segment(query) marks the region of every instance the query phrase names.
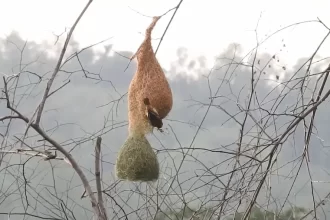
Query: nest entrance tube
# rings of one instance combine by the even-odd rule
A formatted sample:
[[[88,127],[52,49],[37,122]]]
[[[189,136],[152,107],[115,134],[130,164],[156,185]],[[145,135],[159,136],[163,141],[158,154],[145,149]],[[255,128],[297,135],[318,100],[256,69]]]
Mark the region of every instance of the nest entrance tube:
[[[124,144],[119,151],[116,163],[116,177],[122,180],[137,181],[154,181],[158,179],[159,173],[159,166],[156,154],[153,151],[145,135],[152,132],[154,127],[161,128],[163,125],[162,120],[168,115],[172,108],[173,102],[171,89],[164,73],[154,54],[151,42],[151,35],[152,31],[160,17],[154,17],[152,22],[146,30],[144,40],[137,51],[132,57],[137,59],[137,69],[130,83],[128,91],[128,115],[129,125],[128,127],[129,135]]]

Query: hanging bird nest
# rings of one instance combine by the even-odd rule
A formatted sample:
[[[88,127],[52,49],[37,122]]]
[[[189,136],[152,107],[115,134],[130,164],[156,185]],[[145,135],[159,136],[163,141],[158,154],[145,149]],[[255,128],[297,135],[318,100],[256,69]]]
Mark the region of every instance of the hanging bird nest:
[[[172,108],[173,101],[171,89],[164,73],[154,53],[151,42],[151,33],[153,29],[160,17],[154,17],[153,21],[147,29],[145,34],[145,38],[138,50],[132,58],[137,58],[137,70],[132,79],[129,87],[128,94],[129,129],[129,133],[134,133],[147,134],[153,131],[153,127],[146,113],[146,107],[150,109],[154,109],[160,119],[164,119],[168,114]],[[146,98],[150,101],[148,107],[144,101]]]
[[[133,181],[154,181],[158,179],[159,173],[159,166],[156,154],[154,152],[145,136],[129,136],[119,152],[116,163],[116,174],[117,178],[124,180]]]
[[[158,179],[159,171],[159,167],[157,158],[145,136],[153,131],[153,127],[161,128],[163,124],[162,121],[168,114],[172,108],[173,103],[171,90],[169,84],[163,71],[155,56],[151,42],[151,35],[152,31],[160,17],[154,17],[152,22],[146,31],[144,40],[137,51],[131,59],[137,58],[137,70],[132,79],[128,91],[128,102],[129,136],[119,151],[116,166],[116,173],[118,178],[123,180],[138,181],[151,181]]]

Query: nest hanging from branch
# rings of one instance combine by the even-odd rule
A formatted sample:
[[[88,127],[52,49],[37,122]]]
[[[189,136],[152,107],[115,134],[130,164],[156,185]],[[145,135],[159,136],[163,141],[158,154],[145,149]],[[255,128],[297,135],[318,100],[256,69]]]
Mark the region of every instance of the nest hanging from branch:
[[[132,133],[146,134],[151,132],[153,128],[146,114],[146,108],[148,107],[155,110],[160,119],[162,119],[166,117],[172,108],[173,101],[172,98],[172,93],[169,84],[163,71],[154,53],[151,42],[151,33],[153,29],[160,17],[154,17],[153,21],[147,29],[145,34],[145,38],[138,50],[132,58],[137,58],[137,70],[130,84],[128,92],[128,101],[129,123],[129,132]],[[147,107],[144,101],[147,97],[149,104]]]
[[[116,164],[116,174],[119,179],[134,181],[153,181],[158,179],[159,171],[159,167],[157,158],[145,136],[153,131],[154,126],[160,129],[163,125],[162,120],[168,115],[172,108],[173,102],[171,89],[164,73],[154,54],[151,42],[151,35],[152,31],[160,17],[154,17],[152,22],[147,29],[145,34],[145,38],[138,50],[131,59],[137,58],[137,70],[134,75],[129,86],[128,95],[128,102],[129,136],[119,151]]]
[[[137,181],[154,181],[158,179],[159,173],[159,164],[156,155],[145,136],[129,136],[119,151],[116,163],[116,176],[122,180]]]

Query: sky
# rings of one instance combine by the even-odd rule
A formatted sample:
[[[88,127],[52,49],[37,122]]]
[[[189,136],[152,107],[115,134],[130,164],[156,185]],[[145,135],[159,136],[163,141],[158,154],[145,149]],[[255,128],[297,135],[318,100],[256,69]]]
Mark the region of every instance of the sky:
[[[172,77],[169,81],[174,95],[174,107],[165,123],[165,134],[156,133],[149,139],[156,150],[169,150],[158,154],[161,165],[161,184],[166,192],[167,182],[175,171],[173,167],[182,160],[181,153],[171,153],[171,149],[190,145],[209,103],[209,87],[206,79],[199,76],[208,72],[204,58],[206,57],[208,67],[212,66],[214,55],[230,57],[235,53],[232,43],[240,43],[244,47],[237,52],[237,61],[256,44],[254,29],[261,13],[259,37],[261,41],[267,35],[288,24],[318,17],[330,25],[330,18],[326,11],[330,6],[328,1],[315,1],[312,5],[306,1],[231,1],[225,2],[184,0],[160,48],[158,59]],[[115,157],[127,134],[127,98],[118,103],[118,113],[112,104],[98,107],[118,98],[125,93],[136,66],[134,62],[125,74],[123,72],[128,60],[115,54],[104,54],[104,45],[100,45],[96,51],[86,50],[79,56],[85,68],[92,72],[101,73],[104,79],[111,80],[116,90],[107,82],[96,83],[84,77],[81,71],[70,76],[71,81],[47,102],[41,125],[59,142],[69,148],[90,179],[95,178],[89,174],[94,165],[92,144],[89,139],[90,135],[103,129],[104,121],[108,119],[103,137],[102,150],[105,186],[112,184]],[[16,47],[5,40],[6,36],[20,47],[24,45],[24,40],[29,40],[23,61],[28,63],[40,56],[38,62],[32,64],[27,69],[42,74],[52,70],[61,45],[53,46],[55,40],[52,32],[59,33],[72,24],[86,2],[80,1],[8,1],[0,6],[0,19],[5,22],[0,34],[0,73],[8,73],[17,71],[20,55]],[[143,38],[141,34],[150,23],[150,19],[142,16],[131,10],[128,6],[144,14],[151,15],[161,14],[176,5],[177,1],[107,1],[95,0],[77,28],[69,51],[74,51],[109,37],[113,37],[108,43],[113,45],[113,49],[129,55],[137,48]],[[218,93],[222,96],[215,101],[193,145],[200,148],[228,150],[235,149],[240,128],[219,106],[232,113],[239,112],[238,103],[245,107],[250,83],[250,71],[241,67],[228,76],[225,68],[219,68],[212,76],[211,90],[214,94],[222,78],[231,79],[230,83],[224,83]],[[263,66],[275,52],[281,61],[271,60],[272,68],[267,68],[267,74],[262,74],[257,89],[259,99],[268,110],[278,93],[267,84],[272,74],[279,74],[283,80],[288,79],[301,65],[314,50],[326,33],[325,29],[319,24],[307,24],[290,29],[279,36],[268,40],[258,56]],[[33,202],[35,194],[41,197],[37,209],[29,209],[35,213],[41,211],[55,217],[52,205],[41,201],[42,196],[48,201],[54,201],[54,197],[47,190],[59,194],[74,211],[78,219],[84,219],[89,211],[80,211],[91,208],[87,200],[79,200],[82,192],[80,181],[67,164],[53,161],[49,163],[33,158],[27,166],[31,194],[28,198]],[[211,171],[220,175],[228,171],[227,155],[196,150],[185,162],[175,186],[180,185],[184,191],[195,190],[179,198],[171,195],[167,196],[169,207],[179,205],[182,197],[210,195],[218,199],[223,193],[220,182],[212,179]],[[328,132],[330,121],[328,115],[329,102],[320,107],[316,120],[317,128],[312,137],[310,154],[312,174],[315,180],[328,181],[330,177],[326,172],[329,168],[329,148],[322,147],[330,143]],[[29,83],[38,81],[32,76],[23,74],[16,97],[22,97],[19,109],[25,114],[31,116],[45,87],[45,80],[37,86]],[[273,175],[267,184],[272,184],[273,196],[283,201],[293,180],[291,170],[296,164],[290,163]],[[289,201],[309,208],[312,204],[307,169],[304,164]],[[111,191],[119,203],[124,203],[120,198],[127,196],[127,190],[131,196],[125,208],[125,212],[133,212],[145,199],[134,191],[146,187],[122,182]],[[298,157],[303,149],[303,129],[302,125],[283,147],[278,167]],[[22,169],[12,167],[12,176],[2,170],[1,175],[6,177],[0,185],[1,189],[16,192],[22,180]],[[9,210],[19,211],[22,207],[19,193],[13,193],[0,203],[0,213]],[[291,106],[299,98],[299,91],[294,90],[281,103],[279,111]],[[277,131],[272,123],[266,130],[273,135],[285,128],[288,118],[282,116],[276,121]],[[21,135],[25,128],[24,124],[16,122],[11,126],[10,141],[15,140],[13,135]],[[170,17],[170,13],[157,24],[153,37],[160,37]],[[61,71],[52,88],[60,88],[69,74]],[[27,158],[14,155],[5,159],[10,165]],[[323,182],[315,186],[320,197],[328,193]],[[81,68],[75,59],[64,67],[67,71]],[[254,121],[248,120],[249,135],[255,135]],[[40,145],[38,137],[31,137],[26,141],[34,146]],[[245,149],[251,148],[250,136],[246,135],[243,142]],[[265,112],[253,112],[254,117],[259,119],[265,116]],[[327,56],[328,40],[319,55]],[[121,211],[110,200],[108,205],[121,215]],[[7,109],[0,107],[0,115],[8,113]],[[218,67],[230,61],[222,60],[217,63]],[[288,69],[279,73],[280,67],[288,65]],[[212,186],[198,187],[208,181]],[[42,56],[45,48],[50,57]],[[232,185],[241,180],[239,174]],[[311,94],[307,92],[305,96],[308,100]],[[52,175],[56,176],[56,185],[53,181]],[[241,113],[237,120],[244,120]],[[227,149],[222,146],[232,143]],[[86,138],[86,142],[75,145]],[[15,29],[17,34],[9,34]],[[216,166],[210,171],[207,167]],[[29,96],[20,96],[26,92]],[[257,103],[253,102],[253,107],[257,107]],[[316,67],[313,72],[320,71]],[[303,69],[297,77],[303,74]],[[223,176],[223,182],[228,176]],[[83,210],[78,205],[84,205]]]
[[[171,62],[176,61],[176,48],[181,47],[187,47],[190,56],[194,57],[202,55],[208,58],[207,66],[212,66],[214,57],[224,50],[229,43],[235,42],[243,45],[243,50],[247,52],[256,45],[255,29],[259,19],[258,34],[259,42],[277,30],[293,23],[320,18],[326,23],[330,23],[330,16],[327,10],[330,6],[330,2],[326,0],[317,0],[313,2],[296,0],[286,1],[255,0],[247,1],[242,0],[228,1],[206,0],[208,1],[186,0],[182,4],[162,43],[158,56],[160,63],[165,67],[169,67]],[[150,22],[150,18],[142,16],[134,11],[150,16],[160,15],[177,5],[179,1],[171,0],[167,1],[155,0],[125,0],[121,1],[109,0],[95,0],[92,4],[76,29],[74,37],[83,47],[111,37],[110,42],[114,44],[114,50],[122,51],[124,50],[135,51],[143,38],[144,31]],[[75,19],[82,9],[87,1],[75,0],[58,0],[54,1],[32,0],[27,1],[17,0],[3,1],[0,11],[1,27],[0,36],[6,36],[13,30],[19,31],[23,38],[41,42],[45,40],[52,42],[55,40],[53,33],[59,34],[72,25]],[[288,66],[296,62],[297,57],[303,57],[311,54],[319,40],[326,32],[322,26],[314,23],[292,28],[280,33],[267,41],[266,45],[260,48],[260,52],[278,53],[284,39],[289,53],[282,52],[281,56]],[[153,34],[154,38],[158,38],[162,35],[173,11],[165,16],[158,24]],[[325,51],[320,51],[320,54],[325,54]],[[95,49],[102,50],[102,46]],[[154,43],[158,46],[158,40]]]

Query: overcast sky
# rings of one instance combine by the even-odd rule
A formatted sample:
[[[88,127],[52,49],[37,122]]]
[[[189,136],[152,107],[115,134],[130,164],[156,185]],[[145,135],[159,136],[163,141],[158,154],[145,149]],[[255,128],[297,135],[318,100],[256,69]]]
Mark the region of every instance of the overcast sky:
[[[208,74],[215,55],[230,58],[234,55],[237,62],[256,44],[253,30],[261,13],[259,42],[281,26],[318,17],[330,25],[330,18],[326,11],[329,1],[316,1],[312,6],[303,1],[278,2],[262,1],[236,1],[220,2],[211,0],[206,2],[196,1],[184,1],[160,48],[158,57],[166,71],[174,96],[174,107],[165,123],[165,134],[156,133],[149,137],[153,147],[158,150],[185,147],[189,146],[206,111],[211,89],[213,96],[223,78],[230,81],[223,84],[218,95],[224,96],[215,101],[214,105],[218,105],[233,114],[239,111],[236,101],[245,107],[250,85],[250,70],[243,67],[235,69],[233,65],[230,69],[234,73],[226,76],[226,67],[220,67],[230,61],[217,61],[218,70],[211,75],[211,88],[203,75]],[[68,53],[74,52],[85,46],[113,36],[113,40],[99,46],[97,51],[88,50],[79,55],[80,60],[88,71],[101,74],[103,80],[110,80],[115,88],[108,82],[101,82],[97,84],[92,80],[84,78],[81,71],[71,75],[61,72],[55,81],[54,88],[60,87],[69,76],[72,81],[50,99],[47,104],[42,124],[45,129],[55,127],[59,124],[65,124],[58,128],[50,131],[53,137],[63,144],[72,138],[71,142],[81,140],[102,129],[105,118],[109,117],[103,138],[104,171],[106,175],[103,180],[109,184],[114,180],[111,176],[116,155],[127,134],[127,106],[125,97],[118,105],[118,115],[113,104],[96,108],[118,98],[126,92],[131,78],[135,70],[135,63],[124,73],[128,60],[115,54],[110,56],[104,52],[106,47],[113,44],[110,48],[128,56],[138,47],[143,37],[137,32],[143,32],[151,20],[129,9],[128,5],[143,14],[152,15],[159,15],[176,5],[177,1],[107,1],[95,0],[78,27]],[[70,26],[85,3],[81,1],[7,1],[0,9],[1,20],[6,22],[1,34],[0,72],[7,75],[17,72],[20,54],[13,42],[21,49],[25,40],[30,40],[24,52],[23,64],[35,61],[37,57],[39,61],[30,65],[28,69],[42,75],[53,69],[61,44],[54,45],[54,37],[51,32],[59,33],[63,31],[65,26]],[[292,69],[297,70],[306,59],[310,56],[326,33],[325,28],[319,24],[313,23],[294,27],[280,35],[267,41],[258,56],[261,66],[267,65],[266,74],[262,74],[256,91],[265,108],[269,109],[274,97],[278,96],[280,89],[271,90],[278,84],[275,80],[275,75],[280,76],[280,81],[284,81],[292,75]],[[221,174],[232,168],[229,162],[222,163],[229,155],[195,150],[183,165],[179,179],[184,192],[196,188],[195,197],[212,193],[216,200],[221,194],[221,184],[213,179],[206,167],[216,166],[211,172]],[[231,150],[237,149],[235,144],[226,149],[222,146],[234,143],[238,137],[240,127],[223,111],[215,106],[211,109],[193,146],[199,148]],[[316,118],[318,129],[311,142],[311,167],[314,179],[326,181],[330,178],[323,169],[328,169],[328,149],[322,146],[330,143],[328,132],[330,120],[327,116],[329,104],[325,103],[319,110],[319,114]],[[60,162],[56,174],[57,179],[56,186],[60,193],[69,189],[72,200],[70,204],[79,203],[89,207],[89,202],[74,199],[80,197],[82,192],[79,180],[76,176],[70,186],[66,185],[73,174],[69,166]],[[28,163],[32,171],[38,164],[37,171],[30,176],[32,189],[50,199],[50,195],[42,187],[53,184],[50,166],[43,161],[32,160]],[[22,86],[17,96],[24,98],[19,108],[24,114],[30,116],[40,100],[46,81],[39,86]],[[303,130],[301,126],[293,137],[283,147],[278,167],[298,157],[303,149]],[[308,179],[305,163],[297,182],[290,202],[310,207],[312,203],[309,184],[299,191]],[[94,167],[92,141],[90,141],[76,147],[72,152],[87,173]],[[181,161],[182,155],[178,153],[172,153],[173,161],[167,152],[159,152],[159,156],[162,166],[162,180],[167,187],[167,173],[175,172],[173,166]],[[274,175],[272,182],[273,196],[283,200],[293,179]],[[293,91],[281,104],[279,109],[282,110],[296,102],[300,91]],[[12,203],[18,195],[13,195],[0,206],[0,212],[22,205],[20,203]],[[157,24],[153,37],[160,37],[170,17],[170,13]],[[135,193],[129,202],[134,208],[126,207],[126,211],[130,212],[137,208],[137,200],[144,200]],[[25,124],[15,123],[12,127],[12,135],[24,132]],[[27,74],[22,77],[20,85],[36,82],[37,78]],[[81,69],[77,61],[73,60],[63,68],[68,71]],[[252,136],[257,130],[253,121],[249,119],[246,126]],[[317,191],[322,198],[327,192],[323,184],[316,184]],[[294,166],[290,164],[278,172],[286,176]],[[8,188],[15,180],[6,176],[6,180],[2,189]],[[290,119],[281,116],[277,122],[278,128]],[[132,184],[126,183],[117,187],[121,189],[135,189]],[[86,215],[76,206],[75,213],[80,218]],[[198,187],[208,181],[218,187]],[[23,159],[18,157],[11,157],[7,162],[14,163]],[[6,114],[5,104],[1,102],[0,114]],[[258,112],[253,115],[259,120],[266,112]],[[248,134],[244,140],[246,149],[250,148]],[[275,128],[271,125],[266,131],[273,135]],[[177,198],[169,196],[172,200],[169,204],[175,206]],[[33,145],[39,144],[34,137],[28,141]],[[318,56],[326,56],[326,49],[322,49]],[[239,43],[243,46],[235,49],[232,43]],[[243,113],[236,117],[242,122]],[[322,48],[329,48],[329,40]],[[198,76],[198,80],[194,80],[189,76]],[[27,92],[30,96],[20,96]],[[19,33],[11,34],[12,29]],[[112,126],[119,127],[111,131]],[[277,59],[272,59],[275,52]],[[55,214],[45,209],[48,214]],[[320,70],[315,67],[312,72]],[[270,67],[266,63],[271,60]],[[322,145],[318,137],[323,139]],[[240,180],[238,175],[234,181]]]
[[[253,0],[249,1],[240,0],[232,1],[224,1],[210,0],[204,1],[191,0],[183,2],[163,42],[158,56],[163,66],[168,67],[170,62],[175,60],[176,49],[182,46],[188,48],[189,56],[206,56],[208,60],[208,65],[212,65],[214,56],[224,51],[228,44],[234,42],[242,44],[246,52],[256,45],[255,33],[253,32],[261,13],[262,15],[258,29],[258,35],[259,41],[279,29],[293,23],[308,20],[314,20],[318,17],[326,23],[330,23],[330,16],[327,10],[330,6],[330,2],[326,0],[317,0],[312,3],[306,0],[274,1]],[[75,38],[83,47],[113,36],[110,42],[114,43],[114,50],[136,50],[143,37],[140,33],[144,33],[146,27],[150,22],[150,18],[142,16],[131,9],[149,16],[160,15],[177,5],[177,0],[164,1],[160,0],[125,0],[121,1],[109,0],[95,0],[76,29]],[[19,31],[23,38],[41,42],[45,40],[54,42],[53,33],[58,34],[62,33],[66,27],[71,27],[75,19],[82,9],[87,1],[75,0],[50,0],[46,1],[40,0],[13,0],[2,2],[0,12],[1,26],[0,36],[6,36],[13,30]],[[286,51],[281,53],[281,57],[289,64],[293,65],[297,57],[309,55],[326,32],[320,24],[306,24],[302,26],[291,28],[275,36],[259,49],[271,54],[279,51],[282,44],[281,40],[284,38],[287,46]],[[169,12],[158,24],[153,34],[154,38],[159,38],[163,32],[173,12]],[[319,53],[326,55],[325,49]]]

